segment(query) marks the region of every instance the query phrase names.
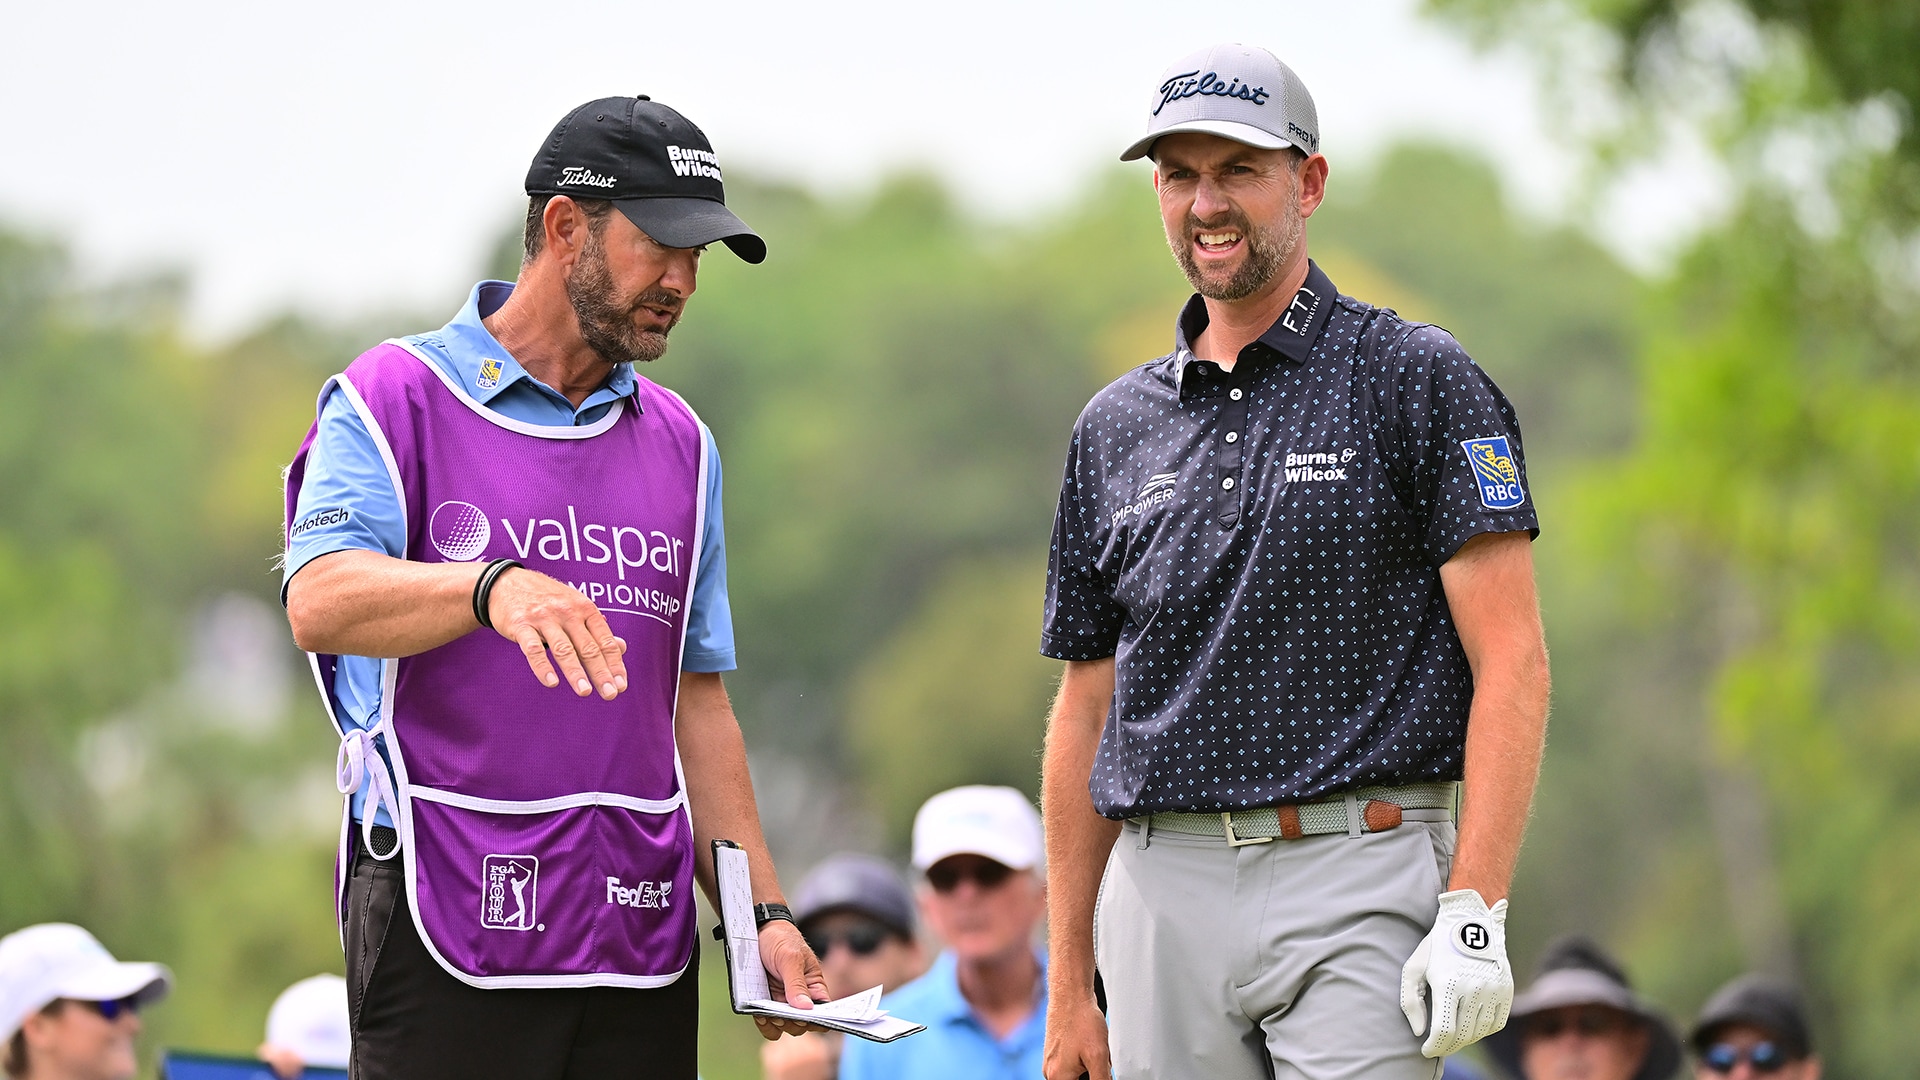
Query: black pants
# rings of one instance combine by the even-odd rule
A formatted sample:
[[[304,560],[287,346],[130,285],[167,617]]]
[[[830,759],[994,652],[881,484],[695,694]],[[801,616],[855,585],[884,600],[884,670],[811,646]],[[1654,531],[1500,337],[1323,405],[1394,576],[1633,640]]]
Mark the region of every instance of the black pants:
[[[420,940],[409,911],[400,858],[378,863],[360,848],[349,881],[345,943],[353,1038],[351,1073],[354,1080],[578,1080],[626,1077],[695,1080],[698,1012],[698,953],[681,979],[662,988],[481,989],[464,984],[439,966]]]

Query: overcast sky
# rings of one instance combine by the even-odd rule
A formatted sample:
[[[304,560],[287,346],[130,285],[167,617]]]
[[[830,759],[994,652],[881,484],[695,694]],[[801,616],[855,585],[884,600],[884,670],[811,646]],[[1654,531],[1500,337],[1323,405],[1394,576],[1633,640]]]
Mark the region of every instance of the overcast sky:
[[[1075,4],[1012,0],[917,5],[867,0],[506,4],[497,0],[398,0],[286,6],[204,0],[113,3],[16,5],[8,14],[8,59],[0,79],[0,218],[72,242],[95,277],[168,264],[191,271],[195,328],[221,335],[289,305],[325,315],[448,304],[461,296],[499,229],[525,207],[521,184],[533,149],[568,108],[599,95],[647,93],[682,110],[706,130],[725,168],[795,178],[823,192],[860,191],[901,165],[927,165],[950,179],[972,207],[1000,218],[1031,219],[1056,209],[1144,125],[1147,98],[1166,63],[1220,39],[1267,45],[1298,71],[1315,97],[1335,179],[1399,135],[1423,135],[1483,148],[1533,208],[1551,210],[1571,170],[1544,134],[1532,80],[1520,59],[1480,57],[1404,0],[1308,3],[1286,0],[1170,5],[1128,0]]]

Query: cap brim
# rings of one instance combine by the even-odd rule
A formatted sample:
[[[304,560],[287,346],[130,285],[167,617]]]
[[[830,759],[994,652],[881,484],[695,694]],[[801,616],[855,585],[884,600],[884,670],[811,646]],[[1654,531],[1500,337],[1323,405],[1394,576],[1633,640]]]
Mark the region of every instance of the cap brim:
[[[743,261],[753,264],[761,263],[766,255],[766,245],[758,235],[722,203],[709,199],[693,197],[660,197],[618,200],[614,203],[632,223],[660,243],[674,248],[692,248],[723,241]]]
[[[915,851],[913,861],[916,868],[923,871],[945,858],[965,854],[982,856],[1017,870],[1030,870],[1038,866],[1039,860],[1027,847],[997,831],[968,829],[952,829],[940,838],[940,842]]]
[[[170,990],[172,981],[171,973],[164,965],[146,962],[116,962],[92,966],[70,973],[53,987],[55,997],[81,1001],[112,1001],[135,997],[141,1005],[151,1004],[165,997]]]
[[[1165,136],[1181,133],[1198,133],[1214,135],[1261,149],[1276,150],[1295,146],[1293,142],[1252,125],[1223,120],[1196,119],[1157,130],[1130,145],[1120,156],[1121,161],[1130,161],[1148,156],[1154,143]]]

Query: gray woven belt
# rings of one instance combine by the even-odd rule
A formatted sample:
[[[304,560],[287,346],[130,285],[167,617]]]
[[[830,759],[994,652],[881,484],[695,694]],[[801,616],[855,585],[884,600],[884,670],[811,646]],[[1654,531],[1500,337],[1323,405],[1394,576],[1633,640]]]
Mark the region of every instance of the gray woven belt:
[[[1404,810],[1453,810],[1458,785],[1452,781],[1397,786],[1364,788],[1327,800],[1218,813],[1164,812],[1132,820],[1148,831],[1223,838],[1231,847],[1308,836],[1344,833],[1353,836],[1396,828],[1404,821]]]

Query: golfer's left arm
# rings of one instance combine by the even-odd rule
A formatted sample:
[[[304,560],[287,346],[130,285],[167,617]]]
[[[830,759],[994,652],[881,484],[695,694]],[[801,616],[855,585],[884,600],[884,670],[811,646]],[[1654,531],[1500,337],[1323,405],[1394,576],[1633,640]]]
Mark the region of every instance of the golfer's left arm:
[[[748,768],[743,737],[719,673],[682,672],[674,725],[693,825],[697,879],[716,911],[720,907],[710,843],[717,838],[731,840],[747,852],[755,903],[785,903],[763,834]],[[774,991],[795,1004],[828,1000],[828,991],[820,965],[793,922],[773,919],[762,928],[759,937],[763,962],[780,984]],[[757,1017],[763,1036],[774,1039],[784,1032],[779,1022]],[[784,1028],[797,1033],[812,1026],[795,1023]]]
[[[1474,679],[1464,758],[1464,794],[1449,890],[1474,889],[1490,904],[1507,896],[1531,807],[1544,745],[1551,680],[1534,578],[1528,532],[1479,534],[1466,542],[1440,570],[1443,589]]]

